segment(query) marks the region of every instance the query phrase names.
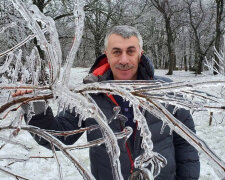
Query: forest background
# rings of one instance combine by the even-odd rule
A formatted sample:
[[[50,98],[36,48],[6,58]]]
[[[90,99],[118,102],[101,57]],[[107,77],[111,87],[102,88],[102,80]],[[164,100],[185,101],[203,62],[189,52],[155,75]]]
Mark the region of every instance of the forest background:
[[[104,38],[108,29],[113,26],[124,24],[137,27],[144,39],[144,50],[146,55],[150,57],[154,63],[156,69],[168,69],[168,74],[173,74],[173,70],[182,69],[193,71],[199,75],[203,70],[203,63],[205,58],[210,59],[214,58],[215,49],[219,52],[223,47],[224,21],[224,0],[84,0],[85,24],[81,45],[74,61],[74,66],[89,67],[97,57],[102,54],[104,46]],[[73,0],[24,0],[24,2],[37,5],[40,11],[54,19],[59,35],[64,61],[66,55],[72,44],[74,37]],[[0,50],[3,52],[11,48],[26,38],[31,32],[26,26],[26,22],[14,8],[12,4],[9,0],[0,0],[0,31],[3,31],[8,25],[9,29],[4,33],[0,33]],[[37,43],[35,39],[22,47],[23,51],[29,53],[30,49]],[[39,47],[40,56],[44,55]],[[218,69],[217,63],[213,66]],[[24,58],[27,53],[23,53]]]

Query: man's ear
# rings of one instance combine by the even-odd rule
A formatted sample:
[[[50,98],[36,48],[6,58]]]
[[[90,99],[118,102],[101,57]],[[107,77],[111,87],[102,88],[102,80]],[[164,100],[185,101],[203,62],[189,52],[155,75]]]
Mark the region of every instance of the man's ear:
[[[139,57],[139,64],[141,61],[141,56],[143,55],[144,51],[142,50]]]

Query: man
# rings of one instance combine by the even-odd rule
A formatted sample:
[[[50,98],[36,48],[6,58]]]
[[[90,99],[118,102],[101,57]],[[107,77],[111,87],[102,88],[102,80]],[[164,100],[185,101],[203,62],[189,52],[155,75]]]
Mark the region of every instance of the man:
[[[105,39],[105,54],[99,57],[91,68],[88,76],[84,79],[84,83],[99,82],[109,80],[143,80],[160,79],[154,75],[154,69],[151,61],[143,55],[143,44],[142,39],[139,33],[135,28],[128,26],[115,26],[107,35]],[[166,127],[163,134],[159,134],[162,126],[162,121],[147,112],[143,115],[145,115],[150,130],[152,134],[152,140],[154,144],[154,151],[159,153],[167,159],[167,165],[162,169],[160,174],[155,180],[191,180],[198,179],[200,167],[198,153],[194,148],[176,133],[170,134],[170,129]],[[108,119],[114,114],[113,109],[118,104],[121,108],[121,113],[129,120],[125,123],[118,118],[112,121],[109,125],[114,132],[119,132],[126,126],[131,126],[134,132],[128,140],[128,145],[125,149],[123,143],[118,142],[121,152],[120,159],[121,165],[121,169],[124,179],[127,180],[135,170],[133,163],[134,159],[144,152],[141,146],[142,139],[136,125],[133,121],[133,109],[129,106],[128,102],[124,102],[121,97],[117,96],[109,98],[106,94],[98,93],[91,96]],[[46,114],[43,113],[45,107],[37,103],[35,106],[36,115],[31,119],[30,124],[46,129],[51,129],[63,131],[78,129],[78,117],[75,117],[73,113],[60,113],[58,117],[54,117],[50,107],[48,107]],[[105,144],[99,146],[90,148],[90,155],[91,171],[97,180],[111,180],[113,177],[109,157],[106,151]],[[178,109],[174,116],[192,130],[195,131],[193,121],[189,111],[182,109]],[[87,135],[88,142],[103,136],[98,128]],[[66,138],[59,139],[66,144],[73,144],[81,135],[74,135]],[[89,126],[97,123],[94,119],[90,118],[83,122],[82,127]],[[37,142],[42,145],[48,147],[49,143],[44,140]],[[14,96],[27,92],[18,91]],[[168,106],[168,110],[172,112],[174,107]],[[162,79],[166,81],[171,81],[166,78]]]

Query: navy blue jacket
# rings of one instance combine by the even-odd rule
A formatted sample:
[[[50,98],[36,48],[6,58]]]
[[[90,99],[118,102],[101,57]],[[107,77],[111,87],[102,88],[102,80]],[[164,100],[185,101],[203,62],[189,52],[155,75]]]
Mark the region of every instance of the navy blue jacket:
[[[162,169],[160,174],[155,180],[195,180],[199,178],[200,165],[199,160],[198,152],[187,142],[177,134],[174,131],[171,136],[169,127],[166,127],[162,135],[160,132],[163,122],[146,111],[145,116],[150,130],[152,134],[152,140],[154,144],[153,151],[157,152],[164,156],[167,160],[167,165]],[[55,118],[49,106],[45,116],[44,113],[34,116],[30,122],[30,124],[46,129],[51,129],[63,131],[78,129],[78,119],[80,118],[74,116],[74,112],[70,114],[67,110],[65,114],[61,113]],[[99,146],[90,148],[90,155],[91,171],[97,180],[112,180],[113,178],[109,157],[104,144]],[[154,69],[151,61],[143,55],[138,70],[138,79],[148,80],[151,79],[161,79],[165,81],[171,81],[168,79],[154,76]],[[105,115],[108,118],[112,117],[114,113],[113,109],[116,105],[103,93],[92,94],[92,97]],[[110,69],[106,70],[103,75],[99,76],[93,75],[94,71],[99,68],[99,63],[106,60],[106,56],[104,55],[97,59],[95,63],[90,70],[90,74],[83,81],[87,83],[111,79],[112,77],[112,73]],[[131,164],[130,162],[128,153],[123,141],[119,140],[118,142],[121,153],[120,158],[121,166],[121,170],[125,180],[127,180],[130,175]],[[134,159],[144,152],[141,146],[142,139],[139,131],[136,131],[135,136],[131,136],[128,141],[130,145],[130,149],[133,160]],[[194,132],[195,130],[193,120],[188,110],[182,109],[178,109],[174,115],[178,119]],[[121,119],[115,119],[108,125],[112,128],[113,132],[121,132]],[[97,129],[87,134],[87,140],[91,141],[96,139],[102,137],[101,130]],[[65,139],[63,137],[59,137],[60,140],[66,144],[72,144],[79,138],[81,134],[70,136]],[[116,96],[116,99],[120,105],[125,108],[121,112],[131,120],[133,118],[131,109],[125,109],[127,108]],[[96,124],[96,120],[89,118],[83,122],[82,127],[85,127]],[[49,147],[49,143],[44,140],[36,142],[44,146]],[[167,109],[172,113],[174,107],[170,104]],[[135,129],[135,125],[131,123],[127,123]]]

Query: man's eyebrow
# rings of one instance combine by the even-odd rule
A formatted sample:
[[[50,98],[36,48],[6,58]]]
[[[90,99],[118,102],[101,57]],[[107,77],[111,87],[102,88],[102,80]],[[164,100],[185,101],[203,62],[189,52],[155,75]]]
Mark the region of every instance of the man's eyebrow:
[[[134,46],[130,46],[126,49],[136,49],[136,47]],[[113,48],[111,49],[113,50],[121,50],[121,48],[115,47]]]
[[[111,50],[122,50],[119,48],[115,47]]]
[[[130,46],[126,49],[136,49],[136,47],[134,46]]]

